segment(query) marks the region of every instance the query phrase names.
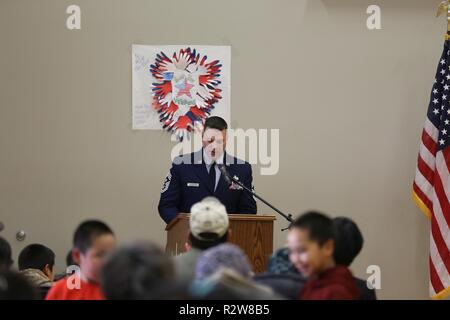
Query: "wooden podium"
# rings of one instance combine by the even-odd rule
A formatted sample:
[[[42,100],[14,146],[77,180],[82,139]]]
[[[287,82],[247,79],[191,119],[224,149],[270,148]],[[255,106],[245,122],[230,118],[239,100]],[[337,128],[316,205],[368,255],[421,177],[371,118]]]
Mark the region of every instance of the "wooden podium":
[[[276,219],[275,216],[265,215],[241,214],[229,214],[231,237],[229,241],[241,247],[248,257],[255,273],[264,272],[267,268],[268,259],[273,251],[273,221]],[[166,253],[173,255],[177,255],[185,251],[185,244],[187,240],[189,232],[189,214],[184,213],[179,215],[166,226],[167,236]]]

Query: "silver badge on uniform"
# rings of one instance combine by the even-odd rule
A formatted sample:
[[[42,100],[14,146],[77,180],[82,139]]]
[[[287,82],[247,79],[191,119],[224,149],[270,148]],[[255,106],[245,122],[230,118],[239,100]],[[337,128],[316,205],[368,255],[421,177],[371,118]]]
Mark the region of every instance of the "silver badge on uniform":
[[[238,184],[233,181],[229,187],[230,190],[242,190],[243,188]],[[236,174],[235,176],[234,174],[233,179],[239,181],[239,178]]]

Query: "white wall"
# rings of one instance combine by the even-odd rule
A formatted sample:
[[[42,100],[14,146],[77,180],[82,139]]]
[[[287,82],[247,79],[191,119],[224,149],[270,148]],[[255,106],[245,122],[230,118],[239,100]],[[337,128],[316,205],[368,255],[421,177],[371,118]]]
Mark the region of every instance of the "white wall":
[[[380,265],[382,273],[382,290],[378,292],[380,298],[426,298],[428,291],[428,222],[414,206],[410,197],[420,136],[436,66],[442,49],[445,20],[433,18],[438,1],[293,0],[163,1],[133,0],[62,1],[0,0],[0,219],[7,227],[1,234],[10,240],[16,255],[24,245],[34,242],[46,243],[57,252],[57,267],[61,271],[74,228],[83,219],[94,217],[107,221],[116,231],[121,242],[143,237],[165,244],[164,225],[156,210],[161,184],[170,164],[171,142],[165,132],[131,130],[131,43],[232,45],[232,127],[280,129],[280,170],[276,176],[261,176],[254,165],[256,190],[285,210],[296,214],[311,208],[354,218],[362,229],[367,243],[352,268],[358,276],[364,276],[367,265]],[[74,2],[82,8],[82,30],[70,31],[65,28],[65,8]],[[365,25],[368,4],[379,4],[382,9],[382,31],[368,31]],[[278,230],[286,224],[280,220],[276,223],[275,246],[283,245],[285,235]],[[13,236],[18,229],[27,230],[27,241],[17,242]],[[261,204],[260,213],[273,213]]]

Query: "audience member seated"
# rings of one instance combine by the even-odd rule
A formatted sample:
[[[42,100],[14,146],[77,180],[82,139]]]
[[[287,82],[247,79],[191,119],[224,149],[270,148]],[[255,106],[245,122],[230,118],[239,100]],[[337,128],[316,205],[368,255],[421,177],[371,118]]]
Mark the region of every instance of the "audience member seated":
[[[240,248],[227,242],[230,235],[228,215],[224,206],[216,198],[208,197],[193,206],[189,223],[190,231],[185,253],[173,258],[167,257],[159,247],[151,243],[139,242],[122,247],[113,252],[116,244],[114,233],[105,223],[91,219],[80,224],[74,233],[73,248],[66,257],[67,266],[79,265],[79,272],[67,276],[52,285],[55,256],[52,250],[41,244],[31,244],[24,248],[19,255],[18,263],[20,274],[9,270],[13,262],[10,244],[0,236],[0,299],[37,299],[46,297],[47,300],[98,300],[107,298],[112,300],[185,299],[267,300],[274,299],[330,300],[353,299],[376,300],[375,290],[369,289],[365,280],[354,278],[348,268],[363,248],[364,239],[356,223],[349,218],[341,217],[332,219],[318,212],[307,212],[293,222],[287,237],[288,247],[279,249],[270,257],[266,274],[254,275],[247,257]]]
[[[19,254],[18,263],[20,273],[25,276],[28,280],[39,292],[43,300],[46,296],[53,283],[53,269],[55,262],[55,255],[53,251],[44,245],[38,244],[32,244],[25,247]]]
[[[336,265],[334,258],[334,229],[332,220],[323,214],[315,212],[308,212],[296,219],[292,224],[288,236],[288,244],[290,255],[290,259],[301,274],[308,278],[308,280],[302,289],[299,298],[306,300],[348,300],[359,299],[361,295],[357,287],[353,276],[348,268],[342,265]]]
[[[230,234],[229,225],[229,221],[225,206],[219,202],[215,197],[208,197],[192,206],[189,224],[190,231],[186,245],[186,252],[174,257],[175,269],[178,278],[184,281],[189,281],[194,279],[197,260],[200,254],[205,250],[225,242],[228,240]]]
[[[200,299],[263,300],[280,299],[269,287],[262,286],[257,284],[252,281],[253,272],[251,270],[250,264],[246,255],[240,248],[232,244],[222,244],[209,249],[200,255],[196,268],[196,280],[191,287],[191,295]]]
[[[273,289],[276,293],[285,298],[293,300],[298,299],[300,291],[306,280],[298,271],[289,259],[289,248],[281,248],[272,255],[269,260],[267,272],[260,274],[254,276],[254,280],[259,284],[265,285]]]
[[[39,296],[34,287],[24,276],[16,272],[10,270],[4,269],[0,271],[0,300],[32,300],[39,299]]]
[[[3,269],[10,269],[13,263],[12,256],[12,252],[11,247],[8,241],[2,237],[0,237],[0,270]]]
[[[73,259],[72,252],[74,250],[70,249],[66,256],[66,270],[64,270],[64,272],[59,273],[54,276],[54,280],[55,282],[60,280],[64,278],[69,275],[71,275],[76,271],[72,269],[74,266],[78,266]]]
[[[73,242],[73,257],[75,261],[79,266],[80,272],[60,280],[51,288],[46,298],[48,300],[100,300],[104,299],[99,283],[100,273],[106,256],[114,250],[116,242],[113,231],[103,222],[95,220],[89,220],[80,224],[75,232]]]
[[[66,267],[74,266],[78,266],[78,265],[73,258],[73,251],[72,249],[70,250],[69,251],[66,256]]]
[[[181,290],[182,286],[179,286],[174,283],[175,277],[174,267],[171,258],[166,255],[158,246],[150,243],[135,243],[121,248],[114,252],[106,262],[102,270],[101,281],[102,289],[106,298],[110,300],[128,300],[171,299],[180,299],[184,297]]]
[[[335,243],[334,258],[337,265],[342,265],[348,267],[350,266],[355,258],[362,249],[364,240],[361,232],[355,222],[348,218],[344,217],[338,217],[333,219],[333,223],[335,228],[335,233],[336,239]],[[376,300],[376,293],[374,289],[369,289],[366,280],[355,278],[357,286],[361,294],[360,300]]]

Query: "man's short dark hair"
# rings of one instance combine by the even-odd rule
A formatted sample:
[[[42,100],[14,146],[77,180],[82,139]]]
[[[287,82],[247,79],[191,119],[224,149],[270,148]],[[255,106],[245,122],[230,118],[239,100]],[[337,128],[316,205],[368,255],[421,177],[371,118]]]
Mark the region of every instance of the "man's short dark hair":
[[[361,232],[356,223],[352,220],[348,218],[344,217],[338,217],[333,219],[333,223],[335,228],[335,242],[334,257],[336,264],[341,265],[350,266],[353,261],[362,249],[364,240]]]
[[[130,300],[153,299],[164,299],[161,294],[169,287],[175,277],[175,270],[171,258],[166,255],[159,247],[151,243],[136,243],[118,249],[108,258],[103,267],[101,277],[101,286],[106,298],[110,300],[123,299]]]
[[[99,236],[109,234],[114,235],[113,231],[103,222],[98,220],[87,220],[79,225],[76,230],[74,235],[73,242],[74,247],[84,253],[91,247],[94,240]]]
[[[55,255],[53,251],[47,247],[43,245],[39,244],[30,244],[23,249],[19,254],[18,263],[19,270],[32,269],[37,269],[43,271],[46,265],[48,265],[52,271],[55,261]]]
[[[321,246],[329,240],[334,240],[334,235],[333,222],[329,217],[322,213],[314,211],[310,211],[303,214],[299,217],[292,223],[291,228],[297,228],[305,230],[309,232],[309,238],[317,243]]]
[[[204,240],[196,238],[191,232],[189,235],[189,240],[192,246],[193,247],[197,249],[204,250],[205,250],[218,245],[224,243],[228,241],[228,231],[221,237],[217,237],[219,236],[215,233],[208,233],[210,232],[201,233],[200,235],[203,239],[207,239],[208,240]]]
[[[12,257],[12,252],[11,247],[8,241],[2,237],[0,237],[0,269],[8,269],[12,266],[13,262]]]
[[[68,267],[73,265],[77,265],[77,264],[73,258],[72,249],[67,253],[66,258],[66,266]]]
[[[229,128],[226,122],[223,118],[217,116],[213,116],[206,119],[204,126],[205,129],[208,128],[216,129],[221,131]]]

